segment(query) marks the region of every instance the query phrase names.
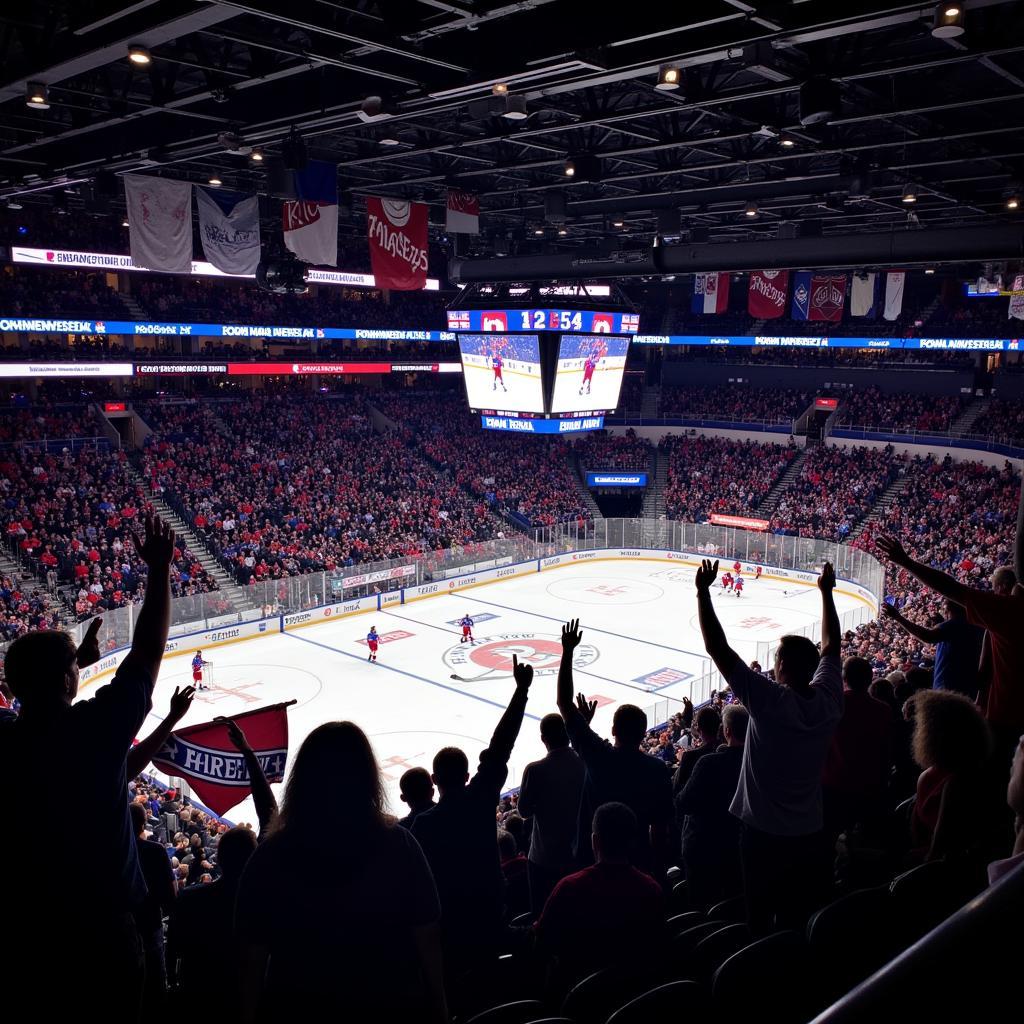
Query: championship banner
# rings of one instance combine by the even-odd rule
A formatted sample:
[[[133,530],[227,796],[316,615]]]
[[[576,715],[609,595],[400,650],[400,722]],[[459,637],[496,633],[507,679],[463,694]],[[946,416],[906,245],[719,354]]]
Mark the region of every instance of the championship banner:
[[[287,172],[292,176],[291,187],[297,199],[285,201],[282,205],[282,223],[285,246],[302,261],[314,265],[337,265],[338,210],[337,165],[328,162],[309,160],[305,169]]]
[[[207,189],[196,185],[195,190],[203,251],[211,265],[224,274],[242,276],[254,275],[260,259],[261,248],[258,196],[245,196],[217,189]]]
[[[845,300],[846,275],[819,275],[806,271],[795,273],[791,310],[792,319],[801,320],[840,322]]]
[[[216,814],[222,815],[251,795],[251,782],[244,758],[228,737],[228,720],[219,719],[209,723],[193,725],[174,732],[153,759],[153,764],[169,776],[186,780],[202,802]],[[284,777],[288,751],[288,727],[286,709],[297,701],[293,701],[230,716],[242,731],[270,782],[281,782]]]
[[[878,276],[875,272],[854,274],[851,287],[850,308],[850,316],[861,318],[876,318],[878,314],[879,300],[879,291]]]
[[[419,290],[425,287],[428,262],[428,210],[426,204],[394,199],[366,197],[367,223],[372,272],[379,288],[394,290]]]
[[[789,272],[785,270],[763,270],[751,272],[748,290],[748,314],[758,319],[773,319],[781,317],[784,313],[787,295]]]
[[[192,186],[190,182],[127,174],[123,175],[129,225],[130,252],[133,263],[150,270],[178,273],[190,273],[192,260],[192,212],[191,208]]]
[[[473,194],[455,189],[450,189],[447,194],[446,229],[449,233],[456,233],[479,234],[479,197]]]
[[[1014,318],[1024,320],[1024,274],[1018,274],[1015,278],[1013,284],[1013,293],[1010,298],[1008,308],[1008,318]]]

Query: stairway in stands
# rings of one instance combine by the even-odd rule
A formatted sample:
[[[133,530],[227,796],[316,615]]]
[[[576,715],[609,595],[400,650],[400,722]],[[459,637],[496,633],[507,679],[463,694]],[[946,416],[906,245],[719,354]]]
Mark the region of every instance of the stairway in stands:
[[[758,517],[770,520],[778,507],[783,494],[798,476],[807,456],[807,449],[800,451],[796,458],[790,465],[779,480],[768,493],[758,507],[756,511]]]
[[[991,407],[992,397],[974,398],[967,406],[962,413],[951,425],[950,432],[956,434],[969,434],[974,423],[979,417]]]
[[[216,581],[219,590],[230,600],[235,611],[242,612],[253,607],[252,599],[245,588],[241,587],[227,572],[216,558],[212,555],[198,536],[176,511],[172,509],[162,497],[153,492],[144,476],[130,462],[125,465],[126,475],[134,482],[140,486],[160,517],[169,523],[206,572]]]
[[[145,321],[150,319],[146,311],[132,295],[127,293],[119,293],[119,298],[122,303],[137,321]]]
[[[580,496],[592,519],[596,522],[602,522],[604,517],[598,505],[586,483],[586,473],[581,464],[579,457],[574,454],[568,455]]]
[[[659,385],[652,385],[644,388],[641,407],[641,417],[644,419],[658,419],[660,415],[659,410],[660,405],[661,389]]]
[[[645,518],[664,518],[666,514],[665,489],[667,481],[668,458],[660,449],[654,448],[649,460],[649,483],[645,492],[641,514]]]
[[[897,500],[910,481],[907,476],[901,476],[884,491],[867,516],[857,524],[846,539],[846,543],[850,543],[864,534],[870,524],[885,518],[888,510]]]

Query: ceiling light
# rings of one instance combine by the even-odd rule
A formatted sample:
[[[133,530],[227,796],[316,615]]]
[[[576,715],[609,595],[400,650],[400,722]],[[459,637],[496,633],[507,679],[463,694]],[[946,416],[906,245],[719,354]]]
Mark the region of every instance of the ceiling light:
[[[1016,193],[1011,195],[1006,198],[1006,207],[1010,210],[1017,210],[1020,204],[1020,198]]]
[[[787,148],[793,148],[796,144],[794,139],[787,137],[783,137],[785,138],[780,139],[780,146]]]
[[[208,184],[212,186],[217,187],[222,185],[222,181],[218,176],[213,176],[208,179]]]
[[[260,150],[253,150],[250,154],[250,159],[254,162],[258,163],[264,161],[264,156]]]
[[[584,152],[570,156],[565,162],[564,173],[575,181],[590,182],[600,181],[601,172],[601,163],[599,158],[593,154]]]
[[[753,218],[757,217],[759,212],[757,204],[753,201],[749,201],[745,204],[744,213],[748,218]]]
[[[503,82],[499,82],[492,85],[492,94],[498,96],[502,96],[507,94],[509,88],[507,84]]]
[[[506,110],[500,115],[509,120],[523,120],[527,118],[528,114],[525,97],[520,95],[510,95],[506,97]]]
[[[9,210],[20,210],[24,207],[16,197],[7,198],[6,207]]]
[[[127,217],[125,217],[122,221],[121,226],[126,228],[130,226],[129,221]]]
[[[949,39],[960,37],[965,32],[964,23],[964,14],[961,6],[947,1],[936,6],[931,34],[934,38]]]
[[[541,236],[545,233],[543,228],[536,228],[533,233],[537,236]]]
[[[26,85],[26,97],[25,101],[27,106],[34,109],[49,109],[50,105],[48,98],[48,88],[44,83],[31,82]]]
[[[558,230],[558,235],[561,236],[566,236],[568,232],[566,228],[562,228]]]
[[[378,140],[379,145],[391,147],[400,145],[400,140],[391,135],[386,135]]]
[[[574,177],[576,172],[576,164],[574,159],[570,158],[565,161],[564,172],[567,177]]]
[[[660,68],[656,85],[656,89],[667,91],[676,90],[680,87],[681,81],[681,73],[679,67],[672,65],[667,65]]]
[[[905,204],[911,204],[917,202],[917,187],[909,183],[903,187],[901,201]]]
[[[624,227],[624,220],[617,220],[613,222],[613,227],[620,228]]]
[[[152,60],[152,56],[148,48],[138,44],[131,44],[128,49],[128,59],[134,64],[141,66],[145,66],[150,64]]]
[[[923,272],[927,275],[932,275],[936,272],[934,267],[925,267]]]

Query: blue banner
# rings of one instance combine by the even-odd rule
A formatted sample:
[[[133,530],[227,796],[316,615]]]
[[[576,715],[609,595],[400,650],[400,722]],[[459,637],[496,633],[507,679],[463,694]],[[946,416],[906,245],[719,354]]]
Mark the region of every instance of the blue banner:
[[[571,419],[533,419],[483,414],[481,418],[482,429],[537,434],[560,434],[602,429],[604,425],[604,417],[600,416]]]
[[[587,472],[587,487],[638,487],[642,488],[647,486],[647,472],[632,473],[617,471],[609,471],[607,472]]]

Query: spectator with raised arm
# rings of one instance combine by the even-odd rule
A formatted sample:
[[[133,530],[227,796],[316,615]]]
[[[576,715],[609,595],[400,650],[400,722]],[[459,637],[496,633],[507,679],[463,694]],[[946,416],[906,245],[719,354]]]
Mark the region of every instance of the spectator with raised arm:
[[[496,949],[502,923],[504,885],[500,866],[495,813],[508,772],[508,762],[522,723],[533,674],[532,665],[521,664],[513,654],[514,693],[486,748],[481,752],[477,771],[470,779],[468,757],[456,747],[443,747],[433,759],[433,781],[440,795],[437,806],[419,815],[412,824],[412,835],[419,841],[435,878],[442,911],[442,937],[447,971],[457,971],[485,958]]]
[[[579,863],[588,864],[592,855],[590,836],[595,810],[603,804],[613,802],[623,803],[633,811],[639,826],[634,863],[660,880],[666,863],[668,829],[672,818],[671,781],[663,761],[640,750],[647,730],[647,717],[639,707],[627,704],[620,705],[614,713],[612,725],[613,744],[599,737],[590,726],[597,705],[580,694],[573,703],[573,653],[582,639],[578,618],[562,626],[562,653],[557,682],[557,705],[574,748],[582,759],[586,769],[577,823],[575,855]]]
[[[833,597],[835,575],[831,563],[826,562],[818,582],[822,598],[822,640],[820,653],[810,638],[792,635],[782,636],[775,654],[774,681],[750,669],[730,646],[717,616],[710,589],[718,575],[718,562],[704,560],[696,575],[699,617],[706,650],[750,716],[741,773],[730,811],[742,821],[741,854],[749,924],[755,933],[766,933],[774,927],[802,927],[826,882],[829,854],[823,841],[822,772],[831,741],[842,712],[841,632]]]
[[[923,643],[936,645],[932,688],[960,693],[973,700],[977,697],[979,668],[982,651],[984,631],[968,621],[966,609],[955,601],[947,599],[945,603],[947,618],[936,626],[926,627],[907,618],[894,604],[883,603],[881,609],[883,614],[898,624],[908,633]]]
[[[968,622],[988,630],[991,656],[991,678],[984,700],[984,714],[992,729],[995,742],[995,756],[1008,766],[1024,727],[1024,646],[1021,642],[1021,623],[1024,619],[1024,588],[1017,582],[1009,594],[1003,595],[970,587],[939,570],[911,557],[895,537],[883,536],[876,540],[876,548],[896,566],[907,571],[936,593],[966,608]]]
[[[189,685],[182,690],[177,686],[170,700],[169,713],[156,729],[130,749],[126,758],[126,773],[129,778],[133,778],[145,771],[152,759],[164,745],[173,730],[189,710],[196,691],[195,686]]]
[[[243,756],[249,776],[252,796],[259,824],[258,838],[262,842],[278,811],[277,802],[259,759],[249,744],[243,731],[234,721],[227,719],[229,739]]]
[[[5,779],[6,808],[11,822],[33,821],[53,794],[65,788],[68,768],[73,767],[80,791],[89,794],[92,867],[87,885],[80,876],[81,844],[70,832],[59,830],[27,857],[17,843],[0,842],[0,877],[18,880],[8,888],[4,909],[5,931],[18,939],[5,945],[5,969],[33,994],[34,1012],[51,1019],[96,1014],[109,1021],[133,1021],[138,1013],[143,975],[140,940],[132,913],[147,894],[129,814],[125,755],[151,707],[151,697],[166,643],[170,616],[170,569],[175,539],[173,531],[156,517],[146,517],[144,540],[132,533],[137,552],[148,568],[146,596],[136,622],[132,646],[112,680],[89,699],[76,702],[80,670],[99,659],[96,619],[79,649],[63,631],[29,632],[12,643],[5,660],[6,681],[22,706],[18,719],[0,722],[0,777]],[[51,955],[53,949],[73,950],[75,954],[62,958],[60,985],[53,984]]]

